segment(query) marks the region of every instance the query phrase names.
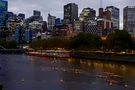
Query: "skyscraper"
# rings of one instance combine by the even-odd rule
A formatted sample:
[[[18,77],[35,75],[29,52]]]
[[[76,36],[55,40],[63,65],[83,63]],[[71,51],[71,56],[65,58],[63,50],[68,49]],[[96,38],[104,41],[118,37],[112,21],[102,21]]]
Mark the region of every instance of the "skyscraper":
[[[53,28],[55,25],[55,21],[56,17],[49,14],[48,15],[48,30],[53,30]]]
[[[6,1],[0,0],[0,28],[5,27],[6,27],[7,23],[8,14],[7,9],[8,11],[8,2]]]
[[[119,13],[120,15],[119,8],[113,6],[109,6],[105,8],[107,9],[105,10],[109,10],[111,13],[111,19],[113,26],[113,30],[119,30],[119,21],[120,23],[119,19],[120,21]]]
[[[126,30],[131,34],[132,38],[135,38],[135,6],[128,6],[124,8],[123,13],[123,26],[125,30]]]
[[[96,11],[94,9],[90,8],[84,8],[81,13],[79,19],[80,21],[84,21],[84,19],[89,18],[97,17],[96,16]]]
[[[70,3],[64,6],[64,24],[72,24],[72,26],[74,22],[77,18],[78,20],[78,5],[74,3]]]
[[[128,32],[135,31],[135,6],[129,6],[125,7],[123,12],[124,16],[123,14],[123,19],[124,23],[123,21],[124,25],[124,29],[128,31]]]

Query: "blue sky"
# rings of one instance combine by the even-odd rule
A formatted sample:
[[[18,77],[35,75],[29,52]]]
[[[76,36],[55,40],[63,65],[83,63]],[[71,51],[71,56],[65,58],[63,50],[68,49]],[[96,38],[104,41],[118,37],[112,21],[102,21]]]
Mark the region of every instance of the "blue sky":
[[[33,14],[33,10],[40,10],[45,21],[46,19],[47,21],[47,16],[49,12],[53,15],[55,15],[57,17],[63,18],[63,5],[64,5],[68,3],[74,3],[78,4],[79,8],[79,14],[83,8],[88,7],[92,8],[96,10],[100,7],[100,0],[8,0],[9,6],[9,11],[11,11],[17,14],[20,13],[25,13],[27,18]],[[129,6],[135,6],[135,0],[102,0],[102,4],[104,5],[101,5],[105,8],[107,6],[111,6],[109,5],[113,6],[112,5],[117,7],[120,8],[120,18],[121,16],[120,23],[121,21],[120,25],[121,29],[123,25],[122,26],[123,18],[123,12],[122,12],[124,7]]]

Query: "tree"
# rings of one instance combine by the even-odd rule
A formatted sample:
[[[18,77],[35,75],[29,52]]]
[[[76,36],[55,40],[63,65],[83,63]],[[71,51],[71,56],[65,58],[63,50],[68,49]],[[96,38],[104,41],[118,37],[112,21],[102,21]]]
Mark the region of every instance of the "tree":
[[[30,45],[30,47],[37,50],[41,48],[44,49],[53,49],[62,48],[69,49],[70,47],[70,39],[54,38],[50,38],[52,39],[48,39],[33,41]]]
[[[71,44],[71,48],[76,49],[96,49],[100,48],[101,44],[101,40],[100,37],[97,36],[92,34],[84,33],[80,33],[80,34],[72,38]]]
[[[116,31],[115,33],[110,34],[107,38],[108,48],[116,51],[124,51],[131,48],[132,44],[132,39],[130,34],[125,30],[118,30],[120,31]]]
[[[17,48],[17,44],[16,41],[7,41],[3,39],[0,39],[0,45],[4,47],[4,48],[11,49],[16,49]]]

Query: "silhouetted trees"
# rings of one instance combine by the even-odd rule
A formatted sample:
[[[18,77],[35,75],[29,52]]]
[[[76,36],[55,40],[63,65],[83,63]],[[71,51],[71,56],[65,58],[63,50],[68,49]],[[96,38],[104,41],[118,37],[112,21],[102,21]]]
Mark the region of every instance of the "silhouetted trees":
[[[7,49],[16,49],[17,48],[17,44],[16,41],[7,41],[3,39],[0,39],[0,45]]]
[[[102,41],[100,37],[92,34],[85,33],[81,33],[78,35],[69,39],[57,38],[53,38],[45,40],[43,40],[33,41],[30,45],[31,48],[39,50],[37,49],[53,49],[62,48],[78,50],[102,50],[100,49],[104,50],[121,51],[127,51],[125,50],[135,49],[135,41],[134,44],[130,34],[128,34],[128,32],[124,30],[118,31],[116,31],[116,32],[109,35],[106,40]]]
[[[44,40],[33,41],[30,45],[31,48],[38,49],[54,49],[58,48],[73,49],[99,49],[101,45],[101,41],[100,37],[90,34],[82,33],[70,39],[56,38],[55,38]]]
[[[101,45],[101,38],[95,35],[86,33],[80,33],[80,34],[76,36],[71,39],[71,48],[76,49],[90,49],[88,50],[93,49],[99,49]]]
[[[107,40],[108,48],[115,51],[124,51],[128,49],[131,49],[133,44],[132,41],[131,35],[125,30],[118,30],[120,31],[116,31],[115,33],[110,34],[107,38]]]
[[[70,40],[68,39],[57,38],[53,38],[51,39],[47,39],[43,40],[33,41],[30,45],[31,48],[36,49],[51,49],[64,48],[69,49],[70,47]]]

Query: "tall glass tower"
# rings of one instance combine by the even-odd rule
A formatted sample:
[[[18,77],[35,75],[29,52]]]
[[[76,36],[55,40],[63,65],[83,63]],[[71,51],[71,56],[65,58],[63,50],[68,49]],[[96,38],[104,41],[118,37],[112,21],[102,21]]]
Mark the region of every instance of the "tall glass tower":
[[[124,14],[123,12],[124,16],[123,14],[123,19],[124,23],[123,21],[124,25],[124,30],[125,28],[128,32],[135,31],[135,6],[128,6],[124,8]]]
[[[77,21],[78,17],[78,5],[74,3],[70,3],[64,6],[64,23],[67,24],[73,24],[76,19]]]
[[[7,23],[7,19],[8,7],[8,1],[0,0],[0,28],[5,27],[6,27]]]

